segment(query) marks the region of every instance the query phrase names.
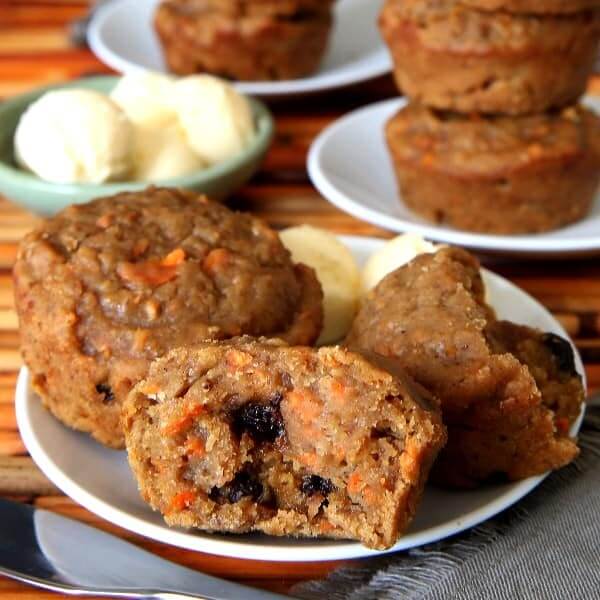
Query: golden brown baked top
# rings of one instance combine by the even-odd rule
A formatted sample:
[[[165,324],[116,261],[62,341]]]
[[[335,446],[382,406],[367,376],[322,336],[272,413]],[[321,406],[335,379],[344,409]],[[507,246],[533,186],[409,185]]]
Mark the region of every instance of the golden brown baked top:
[[[300,32],[329,31],[332,21],[331,13],[325,11],[314,14],[306,18],[286,18],[258,12],[239,17],[209,7],[207,0],[197,0],[198,5],[205,8],[200,9],[177,1],[170,0],[159,5],[154,17],[157,26],[175,36],[179,35],[183,40],[192,38],[193,42],[188,50],[190,54],[214,44],[212,51],[216,53],[226,52],[232,38],[240,37],[250,39],[262,40],[277,39],[283,49],[285,44],[287,35],[292,38]]]
[[[394,147],[395,156],[400,160],[458,175],[492,177],[552,161],[566,163],[587,153],[600,164],[600,118],[589,110],[579,106],[567,108],[557,112],[518,117],[498,116],[465,116],[452,113],[433,110],[417,104],[409,104],[388,122],[387,129],[388,140]]]
[[[45,222],[22,241],[15,271],[20,289],[30,289],[29,295],[45,301],[53,297],[74,312],[78,337],[88,355],[106,352],[122,355],[152,356],[177,345],[208,337],[228,337],[242,333],[290,335],[298,343],[315,341],[320,329],[320,287],[312,270],[302,265],[294,265],[276,233],[258,219],[231,211],[219,204],[189,192],[171,189],[150,188],[142,192],[121,194],[70,207]]]
[[[571,13],[600,8],[600,0],[459,0],[462,4],[480,9],[493,11],[498,10],[519,13],[542,14],[554,14]]]
[[[381,15],[382,28],[392,30],[401,28],[404,34],[429,49],[456,53],[477,54],[488,54],[492,51],[515,52],[527,52],[569,49],[579,38],[598,34],[600,30],[600,12],[587,12],[565,16],[521,14],[517,15],[504,12],[487,12],[468,7],[455,0],[387,0]]]
[[[181,13],[191,15],[195,14],[199,15],[206,12],[213,11],[221,13],[228,16],[243,17],[267,16],[272,17],[294,18],[308,16],[329,11],[336,0],[163,0],[162,4],[167,5]]]

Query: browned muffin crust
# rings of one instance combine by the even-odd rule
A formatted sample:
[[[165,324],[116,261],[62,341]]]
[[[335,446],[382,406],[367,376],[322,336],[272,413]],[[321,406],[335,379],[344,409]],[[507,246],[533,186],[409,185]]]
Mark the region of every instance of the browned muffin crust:
[[[160,4],[155,14],[155,27],[162,44],[167,63],[172,71],[182,75],[205,72],[237,80],[276,80],[300,78],[309,75],[317,69],[326,50],[332,23],[332,16],[330,11],[289,18],[264,15],[237,17],[218,10],[205,10],[193,11],[178,0],[169,0]]]
[[[148,377],[133,389],[124,406],[124,422],[129,460],[144,498],[172,525],[214,531],[240,532],[257,531],[277,535],[357,539],[369,547],[381,549],[391,547],[412,520],[430,468],[446,436],[437,405],[429,396],[399,373],[394,376],[355,354],[339,348],[319,349],[280,346],[273,342],[244,339],[228,342],[204,343],[194,348],[178,348],[152,364]]]
[[[386,137],[403,201],[416,213],[432,222],[467,230],[501,234],[533,233],[555,229],[583,218],[588,212],[595,196],[600,178],[600,117],[582,107],[571,107],[558,112],[519,117],[495,117],[464,116],[432,110],[418,104],[409,104],[390,120],[386,127]]]
[[[592,72],[596,57],[600,32],[600,10],[559,16],[516,15],[505,12],[486,12],[466,7],[453,0],[387,0],[380,18],[380,27],[394,59],[395,77],[401,89],[412,99],[436,108],[461,112],[517,114],[541,112],[551,108],[572,104],[585,91],[588,75]]]
[[[489,323],[486,332],[488,342],[496,353],[510,353],[517,357],[519,361],[527,366],[541,393],[543,404],[554,412],[557,429],[567,432],[571,424],[579,417],[585,398],[580,375],[577,371],[573,350],[569,342],[555,334],[541,332],[532,328],[505,321],[494,321]]]
[[[459,0],[462,4],[483,10],[494,11],[498,10],[512,12],[518,14],[554,14],[573,13],[600,8],[600,0]]]
[[[569,425],[579,412],[583,396],[581,380],[568,363],[567,373],[557,373],[568,362],[540,352],[539,342],[544,339],[540,333],[497,322],[492,309],[485,302],[483,284],[476,259],[463,250],[447,248],[430,255],[423,255],[384,278],[366,299],[347,339],[349,348],[379,353],[394,359],[418,382],[440,398],[444,422],[448,428],[448,443],[436,462],[433,475],[438,482],[458,487],[472,487],[500,476],[516,480],[564,466],[579,454],[576,444],[569,436]]]
[[[192,0],[185,3],[195,11],[209,8],[231,16],[241,17],[251,16],[294,17],[294,18],[303,17],[330,11],[336,0]]]
[[[16,305],[20,320],[22,353],[31,373],[34,388],[48,408],[65,424],[88,433],[109,446],[120,447],[124,441],[119,423],[121,404],[133,385],[146,374],[150,361],[172,348],[208,338],[222,339],[241,334],[276,335],[292,343],[311,344],[320,334],[322,315],[322,290],[311,268],[293,264],[277,234],[258,219],[229,211],[226,207],[189,192],[151,187],[140,193],[125,193],[66,209],[23,238],[14,270]]]

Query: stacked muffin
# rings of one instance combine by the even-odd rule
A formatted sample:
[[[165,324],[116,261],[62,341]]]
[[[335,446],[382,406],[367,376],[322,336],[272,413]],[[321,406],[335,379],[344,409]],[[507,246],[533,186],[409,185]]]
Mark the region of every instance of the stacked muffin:
[[[170,69],[177,74],[204,72],[240,80],[275,80],[299,78],[308,75],[317,69],[326,49],[333,21],[332,12],[333,0],[162,0],[156,11],[154,21],[156,31],[163,47],[165,58]]]
[[[593,69],[600,36],[600,0],[387,0],[380,18],[380,27],[393,55],[397,84],[413,101],[387,124],[387,138],[404,201],[410,208],[431,221],[473,231],[510,234],[548,231],[583,218],[589,209],[596,190],[600,173],[600,121],[593,113],[576,104]]]

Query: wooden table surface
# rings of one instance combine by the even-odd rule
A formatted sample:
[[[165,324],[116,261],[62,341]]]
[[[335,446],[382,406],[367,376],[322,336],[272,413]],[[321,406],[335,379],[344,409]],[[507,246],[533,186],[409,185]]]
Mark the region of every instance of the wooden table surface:
[[[32,503],[115,533],[157,554],[187,566],[252,585],[282,591],[301,580],[322,577],[341,563],[273,563],[233,560],[179,549],[147,540],[111,525],[85,510],[59,492],[34,465],[28,456],[17,429],[13,401],[14,387],[21,360],[18,349],[18,332],[11,287],[11,268],[19,239],[35,224],[36,218],[0,197],[0,495]],[[241,210],[251,210],[278,228],[300,223],[308,223],[338,232],[389,237],[388,233],[341,213],[326,202],[309,183],[305,167],[306,153],[313,138],[326,126],[342,114],[358,106],[396,95],[391,79],[386,77],[354,88],[314,97],[277,103],[272,107],[277,123],[276,140],[259,174],[232,198],[230,204]],[[41,85],[94,74],[111,73],[88,50],[74,47],[69,43],[68,24],[86,12],[87,2],[79,0],[0,0],[0,98],[5,98]],[[600,262],[596,259],[553,261],[500,260],[482,256],[483,261],[534,296],[551,310],[575,339],[584,359],[592,391],[600,387]],[[0,578],[0,600],[46,598],[49,594]],[[589,84],[600,92],[600,79]]]

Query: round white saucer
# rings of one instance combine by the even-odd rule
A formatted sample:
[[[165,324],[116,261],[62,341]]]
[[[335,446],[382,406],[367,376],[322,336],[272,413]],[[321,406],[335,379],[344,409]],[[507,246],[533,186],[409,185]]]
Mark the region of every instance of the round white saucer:
[[[335,9],[335,23],[328,50],[318,71],[313,75],[302,79],[267,82],[235,82],[237,89],[246,94],[260,96],[279,96],[312,93],[354,84],[385,74],[391,69],[391,60],[377,29],[377,18],[383,0],[338,0]],[[88,42],[93,52],[104,62],[116,70],[125,73],[141,69],[167,72],[160,45],[152,25],[152,16],[158,0],[115,0],[99,10],[92,19],[88,31]]]
[[[386,229],[398,232],[415,232],[429,239],[479,250],[500,253],[538,255],[592,254],[600,252],[600,193],[596,198],[593,208],[585,219],[567,227],[542,234],[507,236],[472,233],[429,223],[412,213],[401,200],[384,136],[384,124],[406,103],[406,99],[394,99],[370,105],[352,112],[335,122],[318,136],[309,152],[308,167],[311,180],[325,198],[342,210],[358,218]],[[600,98],[586,97],[585,103],[600,112]]]

